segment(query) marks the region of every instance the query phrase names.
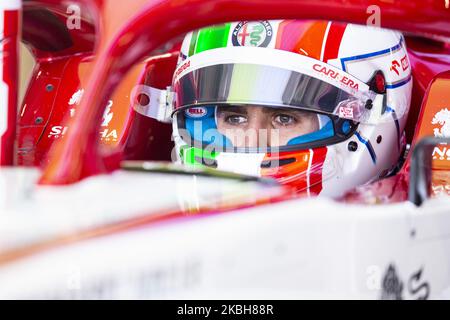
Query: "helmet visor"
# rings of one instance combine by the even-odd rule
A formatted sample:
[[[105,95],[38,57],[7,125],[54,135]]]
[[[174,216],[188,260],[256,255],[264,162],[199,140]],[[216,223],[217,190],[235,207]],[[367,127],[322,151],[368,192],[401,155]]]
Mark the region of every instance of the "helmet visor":
[[[225,63],[226,59],[219,59],[223,63],[214,63],[214,61],[201,61],[201,53],[190,58],[177,69],[172,89],[174,93],[174,107],[175,111],[181,108],[192,106],[230,104],[235,105],[252,105],[276,107],[289,107],[332,115],[358,122],[369,122],[374,119],[374,113],[381,113],[381,108],[374,108],[374,102],[377,95],[369,89],[366,84],[338,69],[310,58],[291,53],[282,52],[277,54],[287,54],[287,60],[295,58],[291,64],[295,64],[295,69],[285,62],[273,64],[269,59],[267,63],[250,62],[246,56],[240,61],[232,63]]]

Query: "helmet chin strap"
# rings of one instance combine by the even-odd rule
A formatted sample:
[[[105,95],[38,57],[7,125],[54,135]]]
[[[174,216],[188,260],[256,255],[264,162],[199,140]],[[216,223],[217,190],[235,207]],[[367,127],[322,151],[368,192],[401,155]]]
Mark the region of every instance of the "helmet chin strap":
[[[235,173],[254,176],[261,176],[261,164],[263,160],[266,155],[265,153],[232,153],[222,152],[216,156],[217,165],[217,169],[226,171],[230,171]]]

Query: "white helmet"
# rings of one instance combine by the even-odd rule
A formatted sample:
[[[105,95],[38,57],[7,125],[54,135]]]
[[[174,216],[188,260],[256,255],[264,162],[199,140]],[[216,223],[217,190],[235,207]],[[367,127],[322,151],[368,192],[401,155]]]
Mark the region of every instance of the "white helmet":
[[[357,186],[388,175],[395,169],[404,151],[404,129],[410,105],[412,83],[410,66],[403,36],[398,32],[359,25],[322,21],[277,20],[273,21],[244,21],[214,26],[190,33],[185,37],[172,85],[173,105],[173,134],[179,161],[186,164],[203,165],[244,174],[275,178],[282,183],[292,185],[298,192],[339,196]],[[250,128],[257,129],[256,136],[247,133]],[[237,136],[236,132],[244,133],[244,138]],[[261,129],[267,130],[260,136]]]

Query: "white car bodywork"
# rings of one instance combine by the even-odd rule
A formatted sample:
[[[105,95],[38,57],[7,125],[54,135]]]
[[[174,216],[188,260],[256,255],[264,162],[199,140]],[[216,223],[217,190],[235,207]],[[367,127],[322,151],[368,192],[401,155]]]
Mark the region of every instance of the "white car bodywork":
[[[148,224],[101,236],[65,243],[8,260],[3,253],[40,241],[137,217],[167,212],[175,208],[214,207],[214,203],[245,202],[254,197],[261,199],[279,194],[281,189],[252,182],[169,174],[118,172],[111,175],[92,177],[72,186],[62,187],[35,187],[38,171],[23,169],[1,169],[0,174],[0,262],[0,298],[113,298],[204,298],[208,299],[273,298],[350,298],[363,299],[400,298],[407,299],[450,299],[450,197],[444,196],[428,200],[419,208],[408,202],[386,205],[356,205],[341,203],[325,198],[300,199],[247,207],[232,212],[184,217]]]

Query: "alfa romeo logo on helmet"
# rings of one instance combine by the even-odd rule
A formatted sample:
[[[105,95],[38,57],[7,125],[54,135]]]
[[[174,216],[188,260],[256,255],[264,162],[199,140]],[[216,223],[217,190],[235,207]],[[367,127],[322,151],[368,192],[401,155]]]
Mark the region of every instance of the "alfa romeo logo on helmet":
[[[244,46],[263,47],[267,47],[271,40],[273,35],[273,30],[271,24],[266,19],[261,21],[242,21],[237,24],[233,31],[232,36],[232,42],[233,46]]]

